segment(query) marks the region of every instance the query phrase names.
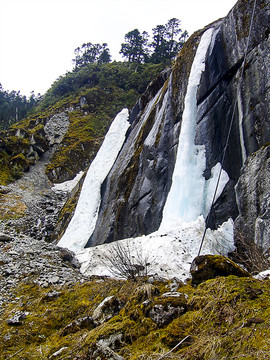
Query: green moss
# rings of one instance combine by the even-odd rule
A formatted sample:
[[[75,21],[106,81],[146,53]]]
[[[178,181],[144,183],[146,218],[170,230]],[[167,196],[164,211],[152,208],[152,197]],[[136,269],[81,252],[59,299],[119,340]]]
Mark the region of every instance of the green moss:
[[[131,108],[151,80],[158,75],[163,68],[163,65],[114,63],[100,65],[94,64],[68,73],[57,80],[46,94],[31,116],[13,125],[0,140],[5,146],[5,151],[8,157],[5,161],[4,166],[0,171],[0,183],[6,184],[18,176],[16,170],[14,178],[5,168],[9,166],[10,158],[22,153],[26,154],[29,149],[31,136],[34,136],[37,143],[42,144],[43,152],[49,148],[44,136],[44,125],[49,117],[57,113],[69,110],[70,126],[59,148],[54,155],[46,170],[47,174],[52,181],[62,181],[75,176],[81,170],[86,168],[92,161],[105,135],[112,120],[123,107]],[[18,130],[23,130],[25,138],[15,136]],[[80,100],[83,96],[88,103],[80,107]],[[31,165],[37,160],[32,157]]]
[[[21,285],[15,294],[17,301],[5,305],[1,315],[0,330],[0,359],[5,359],[20,351],[20,358],[34,359],[47,358],[60,349],[67,347],[56,359],[73,358],[80,360],[91,358],[97,342],[101,339],[107,339],[112,335],[121,334],[121,340],[116,346],[115,351],[127,360],[156,359],[170,350],[186,337],[185,341],[170,354],[170,359],[232,359],[236,358],[255,359],[267,359],[270,355],[269,342],[270,330],[269,326],[270,310],[270,281],[260,281],[250,278],[239,278],[234,276],[209,280],[195,288],[188,285],[181,285],[178,291],[188,296],[185,313],[172,321],[166,326],[160,329],[145,313],[145,298],[138,295],[146,284],[139,282],[107,280],[99,279],[69,287],[57,289],[59,296],[51,299],[46,294],[55,288],[44,289],[32,284]],[[109,295],[116,295],[123,307],[119,314],[108,321],[94,328],[84,329],[76,328],[75,332],[64,335],[63,330],[70,323],[85,316],[91,316],[97,305]],[[154,304],[166,304],[173,300],[176,307],[179,300],[162,297],[162,293],[168,290],[169,282],[159,282],[153,286],[159,290],[153,293],[148,300]],[[11,327],[5,322],[17,309],[29,313],[21,326]]]

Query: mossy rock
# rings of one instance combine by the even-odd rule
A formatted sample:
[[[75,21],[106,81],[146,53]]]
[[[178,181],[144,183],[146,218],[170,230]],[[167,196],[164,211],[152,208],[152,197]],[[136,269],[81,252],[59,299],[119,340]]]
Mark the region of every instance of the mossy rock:
[[[219,255],[200,255],[195,258],[192,263],[190,271],[192,276],[192,282],[195,286],[209,279],[212,279],[216,277],[223,276],[228,276],[233,275],[241,277],[251,277],[250,273],[249,273],[243,269],[231,260],[223,256]]]
[[[15,168],[17,167],[18,169],[25,170],[29,169],[29,163],[28,161],[23,154],[18,154],[11,158],[10,162],[10,166],[13,168]]]

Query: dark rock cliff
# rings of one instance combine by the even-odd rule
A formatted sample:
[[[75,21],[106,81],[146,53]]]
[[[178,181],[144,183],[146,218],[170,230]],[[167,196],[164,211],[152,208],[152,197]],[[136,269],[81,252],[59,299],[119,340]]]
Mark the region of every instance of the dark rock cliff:
[[[192,35],[178,56],[171,72],[164,72],[142,97],[131,113],[132,124],[125,143],[112,169],[102,187],[102,200],[95,230],[87,245],[89,246],[150,233],[158,229],[161,221],[163,208],[170,187],[175,160],[189,74],[197,46],[204,31],[211,26],[215,29],[206,59],[206,64],[197,93],[197,113],[196,144],[204,144],[206,151],[206,168],[204,174],[206,178],[210,176],[210,170],[217,162],[221,162],[232,117],[234,112],[233,124],[223,167],[227,172],[230,179],[220,197],[214,205],[209,222],[210,227],[215,228],[230,217],[235,220],[239,213],[236,200],[234,187],[245,164],[246,159],[270,140],[269,105],[269,38],[270,29],[269,12],[269,1],[257,0],[255,14],[245,63],[243,64],[248,41],[248,37],[254,1],[240,0],[225,18]],[[243,76],[240,80],[243,65]]]

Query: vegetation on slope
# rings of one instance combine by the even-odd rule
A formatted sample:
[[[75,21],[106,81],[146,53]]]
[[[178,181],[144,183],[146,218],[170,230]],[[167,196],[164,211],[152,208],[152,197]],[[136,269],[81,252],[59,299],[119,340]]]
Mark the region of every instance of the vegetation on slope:
[[[241,278],[230,276],[209,280],[196,287],[179,283],[175,280],[164,282],[157,281],[150,284],[148,281],[119,281],[111,279],[96,279],[64,289],[50,288],[41,288],[34,284],[28,283],[20,286],[16,293],[16,301],[7,304],[1,315],[0,334],[0,359],[14,358],[33,359],[107,359],[101,349],[107,346],[116,354],[126,359],[159,359],[166,353],[177,347],[164,359],[269,359],[270,355],[269,339],[270,335],[269,319],[270,315],[270,280],[261,281],[250,278]],[[115,296],[119,302],[119,310],[109,319],[95,323],[91,320],[96,307],[108,296]],[[25,313],[26,317],[17,325],[10,325],[6,322],[14,315],[17,310]],[[173,288],[173,293],[168,293]],[[186,340],[179,344],[182,339]]]
[[[20,90],[19,92],[13,91],[9,92],[4,90],[0,83],[0,129],[5,129],[14,123],[26,117],[33,109],[40,99],[40,93],[36,96],[33,91],[29,98],[20,94]]]
[[[149,82],[159,74],[165,65],[143,64],[134,64],[113,62],[104,64],[91,64],[68,73],[57,80],[44,96],[43,100],[39,102],[31,116],[11,126],[9,130],[0,132],[0,160],[1,164],[0,177],[0,184],[5,184],[17,178],[47,150],[49,145],[44,133],[44,126],[51,116],[58,113],[64,112],[68,115],[70,123],[68,131],[59,148],[55,153],[47,169],[47,174],[51,180],[56,182],[70,179],[79,171],[85,168],[91,161],[100,145],[112,120],[123,107],[131,108],[135,103],[140,95],[144,92]],[[31,157],[33,143],[40,152]]]

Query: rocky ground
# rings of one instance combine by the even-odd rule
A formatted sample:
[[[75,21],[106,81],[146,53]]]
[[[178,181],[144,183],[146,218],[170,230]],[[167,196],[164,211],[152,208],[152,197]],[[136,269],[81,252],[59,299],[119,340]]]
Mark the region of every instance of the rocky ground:
[[[67,197],[64,193],[55,193],[51,188],[53,184],[50,182],[45,174],[45,169],[55,149],[52,148],[50,151],[46,152],[43,156],[35,165],[31,167],[29,171],[24,173],[22,177],[15,182],[8,185],[0,187],[0,202],[1,206],[0,215],[0,231],[10,233],[18,232],[39,239],[48,240],[54,229],[60,211]]]
[[[53,184],[48,179],[45,174],[45,169],[55,149],[51,149],[17,181],[8,185],[0,187],[0,287],[0,306],[2,311],[7,303],[17,302],[13,291],[21,283],[33,282],[44,288],[54,285],[60,287],[82,281],[86,279],[79,271],[79,264],[71,252],[59,248],[54,244],[48,242],[57,222],[59,214],[67,198],[67,194],[60,192],[55,193],[51,188]]]
[[[79,269],[80,265],[71,252],[61,249],[54,245],[47,243],[43,240],[36,240],[30,237],[21,234],[13,236],[0,233],[0,266],[1,270],[0,277],[0,300],[1,312],[8,303],[16,302],[13,291],[21,283],[25,284],[30,282],[35,283],[44,288],[48,288],[53,285],[61,287],[65,285],[70,285],[79,282],[83,282],[86,278],[80,273]]]

